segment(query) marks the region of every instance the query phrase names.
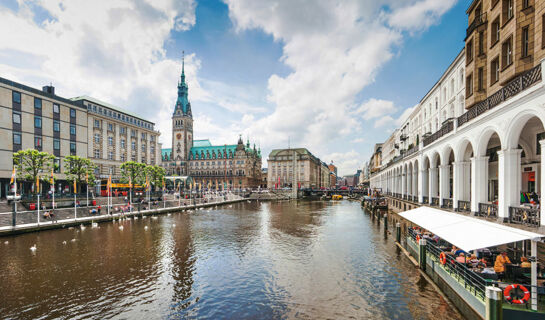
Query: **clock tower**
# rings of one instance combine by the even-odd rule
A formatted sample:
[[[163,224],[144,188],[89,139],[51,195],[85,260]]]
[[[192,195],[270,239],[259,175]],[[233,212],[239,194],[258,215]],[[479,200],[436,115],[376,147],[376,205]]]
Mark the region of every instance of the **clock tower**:
[[[172,118],[172,160],[176,165],[176,173],[180,175],[188,175],[187,165],[190,150],[193,145],[193,121],[191,109],[191,105],[188,99],[188,87],[185,81],[184,58],[182,60],[182,68],[181,79],[178,85],[178,94]]]

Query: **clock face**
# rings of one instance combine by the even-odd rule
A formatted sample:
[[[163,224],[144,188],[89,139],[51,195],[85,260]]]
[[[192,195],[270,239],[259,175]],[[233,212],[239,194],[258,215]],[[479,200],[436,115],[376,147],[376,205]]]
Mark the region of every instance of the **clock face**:
[[[178,133],[176,136],[178,140],[181,139],[181,135],[182,137],[181,133]]]

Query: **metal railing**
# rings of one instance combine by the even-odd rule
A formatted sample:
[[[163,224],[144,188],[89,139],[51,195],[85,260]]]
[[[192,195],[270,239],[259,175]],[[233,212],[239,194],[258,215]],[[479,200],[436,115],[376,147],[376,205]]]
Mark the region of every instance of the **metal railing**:
[[[460,200],[458,200],[458,206],[457,210],[459,211],[470,212],[471,210],[471,205],[470,201]]]
[[[469,38],[469,37],[476,28],[486,23],[487,21],[487,16],[486,12],[476,16],[472,22],[470,24],[466,30],[466,39]]]
[[[477,214],[478,216],[494,218],[498,216],[497,213],[498,210],[497,205],[489,203],[479,203],[479,210]]]
[[[429,202],[429,197],[427,196],[423,196],[423,202],[424,204],[428,204]]]
[[[448,208],[452,209],[453,207],[453,200],[449,198],[444,198],[442,203],[442,207],[444,208]]]
[[[439,198],[437,197],[432,197],[431,200],[431,205],[434,206],[439,206]]]
[[[438,259],[443,250],[442,250],[430,241],[427,241],[426,245],[427,257],[432,259],[436,263],[441,264],[445,270],[461,284],[471,293],[478,298],[484,301],[485,299],[485,289],[487,282],[485,279],[475,273],[464,264],[457,262],[454,256],[449,254],[445,254],[446,262],[443,266]]]
[[[457,124],[459,128],[462,125],[484,113],[488,110],[493,108],[499,104],[514,96],[524,90],[541,80],[542,80],[541,69],[541,64],[539,64],[531,69],[524,72],[512,80],[506,85],[490,96],[486,99],[476,104],[463,114],[457,118]]]
[[[509,207],[509,223],[520,224],[535,227],[540,227],[540,208],[518,207]]]
[[[449,119],[444,122],[439,130],[423,139],[423,142],[424,146],[427,146],[450,132],[453,131],[454,127],[454,119]]]

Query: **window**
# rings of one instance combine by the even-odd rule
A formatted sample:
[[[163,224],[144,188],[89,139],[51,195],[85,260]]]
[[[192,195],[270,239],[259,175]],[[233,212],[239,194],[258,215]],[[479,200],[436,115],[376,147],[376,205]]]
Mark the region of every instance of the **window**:
[[[17,124],[21,124],[21,114],[18,112],[13,112],[13,123]]]
[[[499,57],[496,57],[491,63],[491,84],[493,84],[499,81],[499,74],[500,70],[499,63]]]
[[[484,77],[483,73],[483,69],[482,67],[478,69],[478,91],[482,91],[484,89],[483,86],[483,77]]]
[[[506,68],[512,64],[512,36],[510,36],[502,45],[502,69]]]
[[[480,32],[479,33],[479,45],[478,49],[479,51],[479,55],[483,55],[484,53],[484,32],[482,31]]]
[[[466,47],[466,60],[468,64],[473,58],[473,41],[471,38],[471,40],[467,42]]]
[[[34,98],[34,107],[37,109],[41,109],[42,107],[42,100],[39,98]]]
[[[153,142],[155,142],[155,136],[151,135],[153,136],[150,136],[150,140]]]
[[[522,39],[521,37],[522,45],[521,47],[522,51],[522,57],[528,57],[529,55],[529,27],[527,26],[523,28],[522,29]]]
[[[146,145],[144,144],[143,143],[141,147],[142,151],[142,152],[146,152]]]
[[[121,148],[125,149],[125,139],[121,139],[120,144],[121,144]]]
[[[470,74],[466,79],[466,96],[468,97],[472,95],[473,93],[473,89],[472,74]]]
[[[112,123],[108,123],[108,131],[113,131],[113,124]]]
[[[493,22],[491,26],[492,27],[491,34],[491,42],[492,46],[499,41],[500,37],[500,21],[498,16]]]
[[[94,121],[94,127],[96,128],[100,128],[100,120],[96,119]]]
[[[503,0],[502,4],[503,24],[505,25],[513,16],[513,0]]]
[[[70,142],[70,152],[71,154],[75,154],[76,152],[76,143],[74,142]]]
[[[13,133],[13,144],[17,145],[21,145],[21,134],[19,133]]]
[[[109,152],[108,153],[108,158],[109,160],[113,160],[114,156],[113,157],[113,152],[111,151]]]
[[[40,137],[35,137],[35,145],[34,143],[35,147],[36,148],[41,148],[42,146],[42,138]]]
[[[99,149],[95,149],[94,152],[94,157],[96,158],[100,158],[100,151]]]
[[[122,154],[121,157],[121,162],[125,162],[126,161],[126,157],[125,154]]]
[[[132,161],[136,161],[136,156],[134,155],[132,155],[131,158]]]
[[[154,153],[155,151],[155,147],[154,146],[150,146],[150,153]]]
[[[58,114],[60,112],[60,108],[58,104],[53,104],[53,112]]]
[[[136,144],[133,140],[131,143],[131,149],[134,151],[136,151]]]
[[[530,0],[523,0],[523,3],[522,8],[525,9],[530,7]]]
[[[126,134],[126,127],[120,127],[120,133],[122,134]]]
[[[58,139],[54,139],[53,144],[54,151],[55,150],[60,150],[60,140]]]
[[[100,136],[97,132],[94,136],[94,142],[96,143],[100,143]]]
[[[108,139],[108,144],[109,146],[113,146],[113,137],[109,136]]]
[[[146,133],[141,133],[141,137],[142,139],[146,139]]]
[[[131,137],[136,137],[136,130],[132,129],[131,130]]]
[[[61,121],[55,120],[53,122],[53,131],[56,132],[60,132],[60,122]]]
[[[70,126],[70,135],[76,135],[76,125],[72,124]]]
[[[21,104],[21,93],[16,91],[12,91],[12,99],[13,103]]]
[[[42,118],[39,116],[35,116],[34,118],[34,122],[35,128],[42,128]]]

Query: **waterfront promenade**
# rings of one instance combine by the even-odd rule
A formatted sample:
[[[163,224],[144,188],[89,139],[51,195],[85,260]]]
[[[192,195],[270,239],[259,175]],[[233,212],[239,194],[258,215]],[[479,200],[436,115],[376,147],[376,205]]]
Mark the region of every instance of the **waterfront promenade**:
[[[210,195],[204,198],[192,199],[174,199],[173,195],[167,195],[167,200],[163,201],[151,201],[145,204],[133,203],[130,206],[126,203],[122,203],[123,198],[114,198],[117,203],[111,204],[109,212],[107,205],[90,206],[55,209],[53,218],[45,218],[44,213],[52,211],[50,209],[44,210],[17,211],[16,216],[16,223],[13,227],[13,212],[6,212],[0,213],[0,236],[13,234],[68,227],[83,224],[87,224],[117,220],[123,218],[131,218],[151,215],[162,214],[184,210],[196,210],[208,207],[214,207],[222,205],[226,205],[247,200],[239,195],[230,193],[225,195]],[[106,201],[106,197],[100,200]]]

